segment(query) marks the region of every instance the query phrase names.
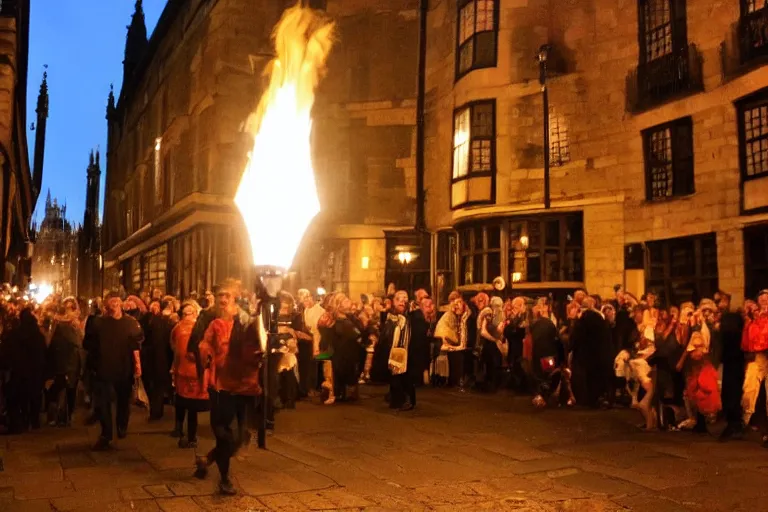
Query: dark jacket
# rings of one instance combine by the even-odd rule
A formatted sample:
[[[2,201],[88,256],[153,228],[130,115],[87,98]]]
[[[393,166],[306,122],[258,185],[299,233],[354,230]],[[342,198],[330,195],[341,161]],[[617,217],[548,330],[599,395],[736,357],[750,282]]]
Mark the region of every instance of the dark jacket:
[[[60,321],[55,325],[50,344],[47,351],[48,378],[54,378],[62,376],[66,377],[69,386],[75,386],[79,380],[82,372],[81,356],[82,346],[81,334],[78,328],[70,322]]]

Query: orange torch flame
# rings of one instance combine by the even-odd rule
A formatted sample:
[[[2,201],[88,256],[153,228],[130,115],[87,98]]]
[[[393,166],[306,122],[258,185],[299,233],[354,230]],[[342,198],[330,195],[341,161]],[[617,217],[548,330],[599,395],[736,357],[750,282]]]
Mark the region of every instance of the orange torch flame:
[[[315,90],[324,70],[325,62],[332,45],[333,25],[314,11],[298,5],[286,10],[273,33],[276,56],[266,68],[269,83],[256,111],[248,121],[255,134],[253,146],[234,200],[242,215],[251,244],[253,264],[257,266],[271,266],[286,269],[290,267],[305,231],[320,209],[311,157],[310,135],[312,126],[311,111],[315,97]]]

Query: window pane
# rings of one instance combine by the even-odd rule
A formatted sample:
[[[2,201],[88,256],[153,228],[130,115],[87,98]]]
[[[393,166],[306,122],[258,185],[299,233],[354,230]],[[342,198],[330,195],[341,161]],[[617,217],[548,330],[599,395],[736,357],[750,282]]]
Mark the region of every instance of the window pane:
[[[470,111],[468,107],[457,112],[454,119],[454,151],[453,174],[454,179],[466,176],[468,172],[468,167],[469,163],[468,159],[469,131],[469,121]]]
[[[550,249],[545,251],[544,256],[545,274],[544,281],[560,281],[560,251]]]
[[[702,276],[718,276],[717,251],[716,242],[713,236],[711,239],[706,239],[701,241]]]
[[[488,265],[487,272],[487,281],[490,282],[495,278],[501,275],[501,252],[490,252],[487,256]]]
[[[472,275],[470,269],[470,257],[468,256],[466,257],[462,257],[460,261],[461,265],[461,284],[472,284]]]
[[[541,221],[535,220],[528,223],[528,227],[529,247],[533,249],[539,249],[541,246]]]
[[[481,103],[473,105],[472,110],[471,138],[488,138],[493,136],[494,112],[494,105],[491,103]]]
[[[464,229],[461,234],[461,246],[463,251],[467,251],[471,249],[471,229]]]
[[[487,140],[472,140],[472,164],[471,168],[473,172],[480,172],[492,170],[491,162],[492,160],[491,153],[492,155],[491,141]]]
[[[554,246],[556,247],[560,245],[560,224],[559,220],[554,220],[545,222],[545,246]]]
[[[467,71],[472,67],[474,51],[474,39],[471,38],[464,43],[463,43],[459,50],[459,72],[463,73]]]
[[[494,0],[477,0],[477,16],[476,31],[478,32],[494,30]]]
[[[461,9],[459,16],[459,44],[463,43],[474,34],[475,20],[475,7],[474,2],[470,2],[465,7]]]
[[[583,247],[583,218],[579,215],[570,215],[565,218],[566,226],[566,245],[572,247]]]
[[[487,244],[488,249],[496,249],[500,248],[501,229],[501,225],[489,225],[487,229],[488,245]]]
[[[496,64],[496,32],[482,32],[474,35],[474,43],[476,46],[474,67],[481,68],[494,67]]]
[[[484,283],[483,275],[483,271],[484,267],[483,262],[483,258],[484,258],[482,254],[475,254],[473,258],[473,264],[472,275],[473,283]]]
[[[527,281],[532,282],[542,282],[541,261],[540,252],[529,252],[527,256]]]
[[[564,280],[569,281],[575,281],[579,282],[583,280],[583,251],[579,249],[568,249],[565,253],[565,260],[563,264],[564,276]]]
[[[478,226],[474,228],[474,235],[473,246],[475,250],[483,250],[483,226]]]

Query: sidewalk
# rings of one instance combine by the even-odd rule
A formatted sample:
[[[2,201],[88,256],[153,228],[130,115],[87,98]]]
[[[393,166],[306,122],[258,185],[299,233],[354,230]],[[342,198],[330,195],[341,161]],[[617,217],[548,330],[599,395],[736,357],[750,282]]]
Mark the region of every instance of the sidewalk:
[[[213,466],[206,482],[192,479],[194,452],[176,448],[176,440],[170,437],[172,410],[167,408],[164,422],[147,424],[145,412],[134,410],[127,440],[118,441],[110,452],[94,453],[88,449],[98,435],[97,427],[47,428],[26,435],[0,438],[0,455],[5,465],[0,474],[0,511],[105,511],[408,510],[652,510],[656,512],[683,510],[766,510],[764,490],[768,485],[768,453],[755,442],[720,444],[710,437],[683,433],[642,434],[632,425],[640,419],[634,411],[531,410],[528,400],[504,394],[486,396],[420,389],[418,409],[408,413],[391,413],[381,399],[383,388],[368,388],[360,403],[329,406],[300,403],[296,411],[286,411],[277,416],[277,434],[268,438],[268,451],[251,448],[242,453],[231,469],[240,496],[227,499],[216,494],[218,474]],[[200,453],[207,451],[213,444],[206,416],[201,418]]]

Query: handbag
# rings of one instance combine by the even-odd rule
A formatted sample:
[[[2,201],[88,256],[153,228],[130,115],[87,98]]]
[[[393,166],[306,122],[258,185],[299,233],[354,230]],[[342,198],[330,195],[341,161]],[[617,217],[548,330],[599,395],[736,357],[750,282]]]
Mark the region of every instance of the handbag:
[[[133,402],[138,406],[145,408],[149,408],[149,401],[148,396],[145,389],[142,381],[139,377],[134,380],[133,393]]]
[[[389,366],[391,370],[393,375],[398,375],[402,374],[406,371],[407,365],[407,349],[400,347],[393,347],[390,352],[389,361]]]

